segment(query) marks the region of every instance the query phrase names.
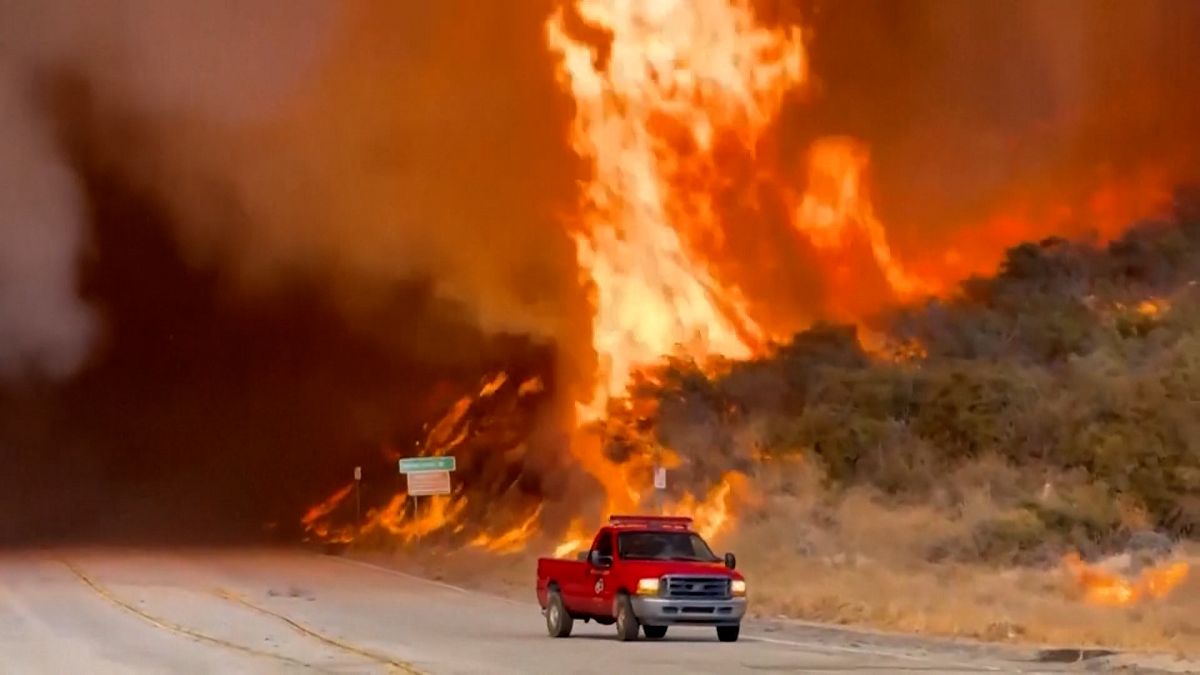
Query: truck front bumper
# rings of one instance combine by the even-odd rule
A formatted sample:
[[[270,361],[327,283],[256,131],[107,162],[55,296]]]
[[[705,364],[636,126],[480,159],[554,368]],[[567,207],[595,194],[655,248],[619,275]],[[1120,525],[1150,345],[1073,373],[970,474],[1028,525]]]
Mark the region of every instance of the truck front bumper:
[[[632,598],[633,612],[641,623],[649,625],[671,625],[680,624],[703,625],[735,625],[740,623],[746,611],[746,598],[736,598],[711,600],[703,599],[674,599],[640,596]]]

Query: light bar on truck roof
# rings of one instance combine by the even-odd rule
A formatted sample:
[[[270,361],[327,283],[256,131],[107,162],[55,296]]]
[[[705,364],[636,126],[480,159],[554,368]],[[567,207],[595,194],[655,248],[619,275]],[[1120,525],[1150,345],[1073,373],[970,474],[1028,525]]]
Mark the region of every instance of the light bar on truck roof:
[[[636,525],[667,529],[671,528],[680,529],[690,529],[694,519],[684,516],[651,516],[629,515],[614,515],[609,518],[609,525]]]

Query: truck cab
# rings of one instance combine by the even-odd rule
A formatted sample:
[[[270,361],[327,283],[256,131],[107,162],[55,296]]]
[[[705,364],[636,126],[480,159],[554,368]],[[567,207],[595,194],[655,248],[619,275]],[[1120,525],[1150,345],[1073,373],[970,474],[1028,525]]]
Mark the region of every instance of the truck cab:
[[[569,637],[574,620],[595,621],[603,625],[615,625],[619,640],[636,640],[640,629],[650,640],[664,637],[670,625],[714,626],[720,641],[737,641],[746,607],[746,581],[736,569],[736,558],[730,553],[719,559],[701,536],[692,529],[692,519],[684,517],[639,516],[614,516],[597,533],[588,552],[580,553],[577,560],[540,558],[537,566],[537,597],[546,619],[548,632],[554,637]]]

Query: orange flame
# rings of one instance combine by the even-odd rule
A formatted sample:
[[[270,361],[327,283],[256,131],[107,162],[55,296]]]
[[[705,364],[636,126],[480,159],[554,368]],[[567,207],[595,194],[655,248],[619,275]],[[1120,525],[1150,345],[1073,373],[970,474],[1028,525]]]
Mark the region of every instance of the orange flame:
[[[310,508],[301,519],[301,523],[304,527],[307,535],[321,541],[336,543],[343,543],[351,540],[353,536],[350,528],[343,528],[335,529],[331,528],[327,520],[328,516],[338,507],[353,490],[354,484],[350,483],[336,491],[326,499]]]
[[[558,9],[545,24],[549,48],[559,56],[557,79],[576,104],[568,140],[575,152],[591,166],[591,175],[581,190],[579,219],[573,230],[578,265],[591,287],[593,304],[593,346],[601,362],[595,391],[577,406],[582,420],[598,420],[625,391],[637,370],[679,351],[701,362],[713,354],[734,358],[754,355],[765,337],[736,287],[721,284],[704,258],[688,248],[698,233],[720,239],[721,228],[712,202],[720,173],[716,142],[737,144],[750,154],[778,112],[786,92],[807,79],[807,62],[798,28],[774,30],[757,24],[748,0],[697,2],[690,0],[576,0],[570,10]],[[616,465],[601,452],[603,440],[592,433],[580,433],[570,447],[582,467],[606,489],[605,514],[638,509],[648,490],[653,462],[644,455]],[[604,49],[573,33],[569,17],[607,35]],[[557,552],[562,556],[581,545],[582,536],[574,526]],[[699,180],[678,180],[684,174],[702,176]]]
[[[662,509],[665,515],[692,517],[694,530],[710,542],[725,532],[733,523],[735,502],[742,497],[747,479],[745,475],[735,471],[725,473],[720,481],[711,488],[703,500],[690,493],[686,493],[678,500]],[[586,549],[591,543],[595,528],[589,526],[583,518],[574,518],[563,540],[553,551],[553,556],[561,558]]]
[[[592,532],[582,518],[576,518],[572,520],[565,538],[555,549],[553,553],[554,557],[561,558],[572,554],[589,546],[592,540]]]
[[[1135,309],[1138,314],[1150,318],[1158,317],[1167,312],[1170,308],[1170,303],[1166,299],[1160,298],[1151,298],[1139,302]]]
[[[405,503],[408,497],[402,493],[394,496],[383,509],[368,514],[368,522],[363,528],[364,534],[377,529],[383,529],[402,540],[407,541],[431,534],[455,523],[467,504],[467,498],[459,496],[437,495],[428,498],[428,507],[411,518],[404,518]]]
[[[1109,606],[1125,606],[1134,604],[1146,598],[1162,599],[1186,579],[1189,569],[1187,562],[1177,562],[1144,569],[1134,581],[1108,570],[1083,562],[1078,553],[1070,553],[1062,560],[1069,574],[1082,594],[1083,599],[1090,604]]]
[[[524,522],[513,528],[496,536],[481,534],[470,542],[472,546],[499,553],[515,553],[524,549],[529,540],[537,530],[542,508],[540,505]]]
[[[689,516],[693,518],[693,528],[703,537],[710,542],[726,530],[732,523],[734,500],[745,484],[746,478],[742,473],[732,471],[725,474],[721,480],[713,486],[703,500],[699,500],[689,493],[670,509],[668,515]]]
[[[817,140],[809,149],[809,177],[807,190],[794,210],[792,225],[819,249],[832,253],[849,248],[856,236],[863,239],[876,265],[897,297],[903,299],[933,292],[935,288],[928,282],[907,273],[891,251],[884,225],[874,214],[874,208],[866,192],[865,179],[870,154],[865,145],[853,138],[830,137]],[[846,275],[861,273],[848,264],[842,269]],[[849,276],[845,281],[854,282]]]
[[[703,261],[686,250],[685,228],[718,230],[706,191],[672,183],[672,175],[687,160],[715,164],[714,140],[718,134],[731,135],[751,149],[778,110],[785,92],[806,77],[806,61],[798,30],[774,31],[756,25],[748,1],[696,2],[689,0],[576,0],[573,10],[584,22],[612,36],[604,52],[571,34],[562,8],[545,25],[548,44],[560,57],[558,79],[577,104],[569,141],[579,156],[592,164],[592,176],[582,190],[580,225],[574,235],[579,266],[590,278],[594,292],[593,341],[603,366],[595,394],[580,407],[586,418],[600,418],[608,398],[623,392],[636,366],[651,363],[680,346],[696,357],[716,353],[733,357],[748,356],[762,335],[735,289],[721,287]],[[672,218],[677,203],[690,204],[688,224]]]

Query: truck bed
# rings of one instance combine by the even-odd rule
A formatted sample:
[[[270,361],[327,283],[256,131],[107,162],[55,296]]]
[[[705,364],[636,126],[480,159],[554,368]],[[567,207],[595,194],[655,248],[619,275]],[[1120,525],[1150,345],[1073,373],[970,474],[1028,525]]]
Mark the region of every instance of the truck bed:
[[[587,562],[573,559],[542,557],[537,560],[537,595],[540,606],[545,609],[547,601],[547,590],[551,582],[557,583],[561,588],[568,579],[579,579],[588,573],[589,567]]]

